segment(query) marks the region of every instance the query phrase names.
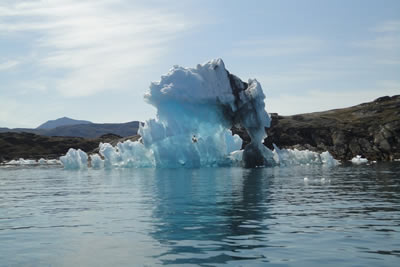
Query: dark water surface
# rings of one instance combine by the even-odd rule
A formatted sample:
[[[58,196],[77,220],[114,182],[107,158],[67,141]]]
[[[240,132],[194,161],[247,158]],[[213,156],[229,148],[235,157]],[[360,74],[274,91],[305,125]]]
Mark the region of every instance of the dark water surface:
[[[342,166],[330,168],[308,166],[287,168],[271,168],[247,170],[238,168],[180,169],[171,170],[143,169],[68,171],[57,168],[0,168],[0,266],[153,266],[162,264],[216,266],[222,265],[243,266],[400,266],[400,163],[365,166]]]

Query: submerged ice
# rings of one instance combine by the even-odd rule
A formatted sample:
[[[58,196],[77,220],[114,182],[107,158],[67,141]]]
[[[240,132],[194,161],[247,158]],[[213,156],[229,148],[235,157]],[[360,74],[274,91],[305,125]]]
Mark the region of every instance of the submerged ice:
[[[70,149],[67,154],[60,159],[65,168],[76,169],[85,168],[89,161],[92,168],[133,167],[194,167],[239,166],[249,167],[300,164],[337,164],[328,152],[321,154],[309,151],[281,150],[277,148],[272,152],[262,144],[267,135],[265,129],[270,126],[270,118],[265,109],[265,96],[259,82],[253,78],[244,82],[227,71],[221,59],[217,59],[192,68],[186,68],[175,66],[166,74],[162,76],[160,81],[151,83],[149,91],[145,95],[145,100],[157,109],[157,118],[147,120],[139,129],[140,141],[135,142],[129,141],[121,142],[114,146],[104,142],[99,145],[99,153],[88,156],[83,151]],[[244,127],[252,141],[242,150],[242,139],[237,135],[233,135],[230,130],[233,126]]]

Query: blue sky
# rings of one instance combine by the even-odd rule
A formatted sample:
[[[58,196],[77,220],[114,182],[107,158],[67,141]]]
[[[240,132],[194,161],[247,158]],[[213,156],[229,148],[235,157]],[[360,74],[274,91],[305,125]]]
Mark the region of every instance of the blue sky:
[[[395,0],[373,1],[340,1],[200,1],[64,0],[37,1],[1,0],[0,5],[0,127],[35,127],[45,121],[65,116],[97,122],[122,122],[147,119],[155,116],[155,109],[143,101],[143,95],[152,81],[156,81],[175,64],[191,67],[214,58],[222,58],[228,70],[243,79],[254,78],[260,81],[266,95],[266,108],[268,112],[277,112],[284,115],[324,110],[349,106],[368,101],[380,96],[400,94],[400,1]]]

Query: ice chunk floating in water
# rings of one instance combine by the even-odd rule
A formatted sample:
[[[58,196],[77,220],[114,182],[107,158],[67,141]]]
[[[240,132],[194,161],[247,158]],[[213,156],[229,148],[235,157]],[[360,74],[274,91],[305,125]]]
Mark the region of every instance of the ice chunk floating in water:
[[[145,95],[145,100],[157,108],[157,117],[149,120],[139,127],[140,142],[125,141],[114,146],[102,142],[99,147],[99,155],[91,155],[90,159],[92,168],[133,167],[192,167],[237,166],[252,167],[310,163],[321,164],[334,164],[338,163],[328,154],[320,154],[308,151],[270,150],[264,146],[262,142],[266,136],[265,128],[270,127],[270,117],[266,111],[264,102],[265,96],[259,82],[253,78],[244,82],[227,71],[222,59],[216,59],[194,68],[186,68],[175,66],[157,82],[152,83],[149,90]],[[81,151],[70,150],[61,160],[66,168],[80,168],[85,166],[88,157],[83,155]],[[232,126],[240,126],[245,128],[251,139],[250,143],[241,151],[242,141],[240,137],[232,134],[230,130]]]
[[[4,163],[4,165],[24,166],[28,166],[45,165],[60,165],[61,163],[60,161],[55,159],[51,159],[47,160],[48,159],[41,158],[38,160],[20,158],[17,160],[12,160]]]
[[[87,154],[83,151],[79,149],[77,150],[70,148],[65,156],[60,157],[60,160],[64,167],[64,168],[69,169],[79,169],[86,168],[87,166],[88,158]]]
[[[361,155],[358,155],[354,157],[351,160],[351,162],[354,164],[363,164],[368,163],[368,159],[364,158],[363,159]]]

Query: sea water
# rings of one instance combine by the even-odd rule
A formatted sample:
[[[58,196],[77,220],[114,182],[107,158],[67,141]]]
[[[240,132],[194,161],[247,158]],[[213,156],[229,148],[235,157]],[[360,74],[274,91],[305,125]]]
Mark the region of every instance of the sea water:
[[[400,259],[400,164],[396,163],[382,164],[328,167],[320,166],[304,166],[248,169],[236,168],[166,169],[127,169],[68,171],[55,167],[0,167],[0,266],[150,266],[166,264],[177,265],[228,266],[398,266]]]

